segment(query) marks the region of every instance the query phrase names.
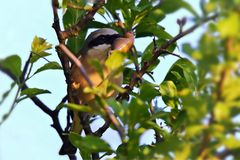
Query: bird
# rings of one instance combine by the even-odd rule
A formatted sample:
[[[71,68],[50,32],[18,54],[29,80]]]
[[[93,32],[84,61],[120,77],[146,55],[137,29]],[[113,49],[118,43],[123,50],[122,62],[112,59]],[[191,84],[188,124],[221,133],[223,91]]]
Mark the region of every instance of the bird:
[[[77,54],[78,59],[81,63],[86,72],[86,73],[92,84],[92,87],[101,87],[103,80],[109,75],[111,71],[105,64],[106,61],[113,51],[117,51],[125,53],[129,51],[132,47],[134,42],[134,35],[131,31],[126,33],[122,36],[115,30],[110,28],[101,28],[89,34],[84,43],[82,48]],[[81,104],[85,105],[94,106],[95,98],[94,94],[84,92],[84,88],[89,87],[89,82],[85,79],[80,70],[77,66],[73,64],[70,71],[70,80],[71,82],[69,91],[74,99],[70,100],[77,104]],[[82,129],[78,111],[72,111],[73,122],[71,128],[71,132],[75,132],[80,134]],[[59,152],[60,155],[75,154],[76,148],[72,146],[68,139],[65,141]],[[123,79],[122,73],[121,75],[110,77],[109,82],[116,85],[121,86]],[[103,78],[99,73],[96,67],[90,63],[94,60],[97,60],[102,67]],[[107,93],[106,97],[111,97],[116,96],[116,92],[111,92]],[[85,114],[80,116],[87,116]]]

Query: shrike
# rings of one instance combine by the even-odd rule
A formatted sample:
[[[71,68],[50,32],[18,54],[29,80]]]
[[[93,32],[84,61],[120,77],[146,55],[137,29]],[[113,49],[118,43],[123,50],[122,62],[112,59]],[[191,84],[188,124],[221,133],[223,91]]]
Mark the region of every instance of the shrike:
[[[124,36],[122,36],[116,31],[112,29],[108,28],[102,28],[91,33],[87,38],[82,48],[77,55],[79,60],[82,64],[88,76],[92,83],[93,87],[98,87],[102,84],[103,80],[109,75],[111,71],[105,64],[105,62],[108,58],[112,51],[128,52],[131,48],[134,42],[134,36],[132,32],[126,32]],[[84,89],[89,86],[88,82],[85,79],[77,66],[73,64],[71,68],[70,75],[71,84],[70,85],[70,91],[73,97],[77,97],[71,101],[77,104],[82,104],[91,106],[92,103],[94,103],[94,95],[89,93],[85,93]],[[71,129],[72,132],[75,132],[80,134],[82,129],[80,120],[79,116],[79,112],[73,110],[73,123]],[[69,154],[75,154],[76,150],[70,143],[69,141],[65,141],[63,145],[59,152],[60,155]],[[122,75],[110,77],[109,81],[119,86],[122,84],[122,79],[123,79]],[[91,62],[95,58],[102,67],[103,78],[99,73],[96,68]],[[114,92],[110,92],[106,95],[109,97],[116,95]]]

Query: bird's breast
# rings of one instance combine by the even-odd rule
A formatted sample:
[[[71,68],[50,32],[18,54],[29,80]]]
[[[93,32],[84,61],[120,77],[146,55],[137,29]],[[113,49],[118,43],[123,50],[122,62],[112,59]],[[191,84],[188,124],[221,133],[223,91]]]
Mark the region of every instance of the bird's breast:
[[[93,85],[93,87],[105,87],[102,85],[106,85],[102,81],[109,76],[110,70],[106,67],[105,62],[108,57],[108,56],[110,49],[108,46],[108,48],[96,49],[94,48],[90,50],[87,54],[83,56],[79,59],[83,66],[86,71],[87,74]],[[83,90],[85,89],[83,88],[89,87],[88,83],[87,82],[82,75],[79,68],[75,66],[73,66],[71,72],[71,77],[72,85],[76,92],[83,101],[84,98],[85,103],[86,103],[94,98],[94,96],[89,94],[85,94]],[[122,79],[123,79],[122,75],[115,77],[111,77],[109,80],[110,82],[115,84],[119,86],[122,84]],[[103,77],[101,77],[98,70],[95,65],[94,65],[90,62],[94,60],[94,59],[99,61],[99,63],[102,67],[102,69]],[[110,96],[114,95],[114,92],[111,92],[106,95]]]

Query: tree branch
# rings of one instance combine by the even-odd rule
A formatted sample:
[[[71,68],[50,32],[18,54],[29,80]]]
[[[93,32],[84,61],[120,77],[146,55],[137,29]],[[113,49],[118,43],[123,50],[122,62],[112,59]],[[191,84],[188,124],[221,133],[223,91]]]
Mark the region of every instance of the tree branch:
[[[111,122],[108,118],[103,125],[103,126],[98,129],[98,130],[94,132],[94,136],[95,135],[99,137],[101,137],[103,134],[109,127],[111,123]]]
[[[126,92],[127,93],[129,93],[131,91],[138,81],[138,80],[142,78],[143,76],[147,71],[147,70],[153,62],[155,62],[159,57],[161,55],[165,52],[166,52],[166,49],[183,37],[194,31],[203,24],[211,20],[212,20],[216,19],[218,15],[216,14],[213,15],[208,17],[207,17],[203,19],[188,29],[184,31],[181,32],[171,39],[167,41],[167,42],[163,44],[157,49],[153,51],[153,55],[151,59],[147,61],[146,62],[138,73],[134,73],[132,77],[131,78],[128,89]]]
[[[81,20],[74,25],[64,31],[62,31],[60,32],[61,36],[61,39],[64,40],[68,38],[73,36],[77,36],[79,33],[85,26],[88,22],[92,20],[96,12],[105,4],[105,0],[96,0],[96,2],[93,6],[91,10],[90,10],[85,14]]]

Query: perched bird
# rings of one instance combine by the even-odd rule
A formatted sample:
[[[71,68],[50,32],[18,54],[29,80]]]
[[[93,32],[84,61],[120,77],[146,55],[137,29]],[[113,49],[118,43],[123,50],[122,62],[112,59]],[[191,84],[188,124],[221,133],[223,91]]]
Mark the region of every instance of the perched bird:
[[[105,65],[105,61],[107,60],[110,55],[112,51],[128,52],[132,46],[134,42],[134,36],[132,32],[127,32],[122,36],[116,31],[112,29],[108,28],[103,28],[95,31],[90,34],[87,38],[82,48],[77,55],[79,60],[82,64],[85,70],[87,75],[91,81],[93,87],[101,87],[104,78],[105,78],[110,74],[111,70]],[[71,68],[70,75],[71,83],[70,87],[70,91],[72,95],[71,97],[75,97],[72,103],[88,105],[91,106],[94,102],[94,95],[89,93],[85,93],[84,90],[87,87],[89,87],[89,85],[77,66],[73,64]],[[79,116],[79,112],[73,110],[73,122],[72,126],[71,131],[78,133],[80,133],[82,129],[80,120]],[[60,155],[69,154],[75,154],[76,150],[70,143],[68,140],[63,145],[59,152]],[[119,86],[122,84],[122,80],[123,78],[121,73],[121,75],[110,77],[109,82],[113,83]],[[103,78],[99,73],[96,67],[92,63],[93,60],[97,60],[102,67]],[[114,92],[110,92],[105,96],[110,97],[116,95]]]

